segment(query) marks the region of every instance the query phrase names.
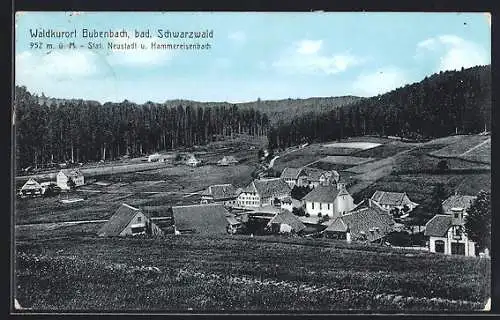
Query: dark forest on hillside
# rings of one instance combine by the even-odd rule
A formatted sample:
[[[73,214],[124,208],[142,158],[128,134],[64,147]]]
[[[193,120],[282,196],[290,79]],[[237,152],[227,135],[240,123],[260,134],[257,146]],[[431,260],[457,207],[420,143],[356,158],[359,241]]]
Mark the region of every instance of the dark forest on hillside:
[[[121,103],[106,103],[102,105],[93,101],[71,100],[49,105],[38,103],[38,97],[31,95],[25,87],[16,87],[16,141],[18,168],[32,165],[39,166],[44,164],[64,161],[81,162],[115,159],[124,155],[138,156],[158,151],[205,144],[220,136],[232,136],[236,134],[246,134],[254,136],[264,136],[268,133],[269,121],[267,115],[252,109],[239,110],[237,106],[227,107],[201,107],[195,108],[189,105],[173,107],[151,103],[137,105],[126,100]]]
[[[289,122],[281,122],[270,130],[268,137],[271,148],[281,148],[307,141],[328,141],[348,137],[366,135],[398,136],[411,139],[417,139],[437,137],[458,133],[475,133],[485,130],[490,130],[491,112],[491,69],[489,65],[475,67],[459,71],[447,71],[427,77],[421,82],[405,86],[382,95],[360,100],[353,103],[325,113],[317,114],[309,113],[295,118]]]
[[[427,77],[421,82],[405,86],[385,94],[369,98],[343,97],[258,101],[246,104],[210,103],[193,102],[183,100],[169,101],[162,104],[149,102],[139,105],[126,100],[120,103],[106,103],[102,105],[94,101],[70,99],[49,99],[33,95],[24,87],[16,87],[15,95],[16,139],[16,152],[18,168],[64,161],[82,162],[115,159],[124,155],[143,155],[158,151],[202,145],[221,137],[244,133],[254,136],[267,136],[270,148],[283,148],[303,142],[324,141],[363,135],[393,135],[413,139],[437,137],[457,133],[473,133],[490,129],[491,105],[491,66],[481,66],[464,70],[443,72]],[[288,115],[278,117],[279,113]]]

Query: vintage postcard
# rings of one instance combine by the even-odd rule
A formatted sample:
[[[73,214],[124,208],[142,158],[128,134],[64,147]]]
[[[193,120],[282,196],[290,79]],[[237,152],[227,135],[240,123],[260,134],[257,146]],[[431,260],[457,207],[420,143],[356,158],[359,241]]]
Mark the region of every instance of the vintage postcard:
[[[12,313],[108,312],[223,313],[360,313],[483,312],[491,309],[491,17],[488,13],[290,12],[16,12],[15,17],[15,85],[12,126],[15,137],[15,196],[13,238]]]

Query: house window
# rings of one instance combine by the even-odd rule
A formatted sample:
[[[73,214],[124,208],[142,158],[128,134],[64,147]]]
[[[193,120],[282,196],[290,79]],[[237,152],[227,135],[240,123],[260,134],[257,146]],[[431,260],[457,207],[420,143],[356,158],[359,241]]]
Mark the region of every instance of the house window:
[[[458,218],[458,213],[455,213],[454,216],[456,218]]]
[[[142,217],[138,216],[140,217],[137,217],[137,221],[140,222],[141,222]]]
[[[311,203],[312,209],[314,209],[314,202]]]
[[[327,207],[327,209],[330,210],[330,204],[328,202]]]
[[[322,207],[322,203],[319,204],[319,208],[321,211]]]
[[[445,244],[443,240],[436,240],[435,243],[435,252],[440,253],[444,253],[444,250]]]

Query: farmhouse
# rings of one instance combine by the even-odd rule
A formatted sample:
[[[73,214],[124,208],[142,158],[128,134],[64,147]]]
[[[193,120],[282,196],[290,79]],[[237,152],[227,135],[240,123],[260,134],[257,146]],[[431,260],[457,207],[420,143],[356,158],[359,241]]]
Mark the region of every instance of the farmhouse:
[[[165,162],[167,160],[167,156],[163,155],[158,154],[160,153],[154,153],[156,154],[149,155],[148,158],[148,162]]]
[[[418,204],[410,200],[406,193],[379,191],[377,189],[370,199],[376,202],[384,208],[388,210],[397,209],[402,210],[406,207],[408,208],[407,212],[412,211]]]
[[[237,191],[235,187],[231,184],[221,184],[217,185],[213,185],[208,187],[201,195],[201,204],[216,203],[223,204],[227,206],[231,206],[235,205],[237,196]]]
[[[292,212],[293,208],[293,201],[291,197],[286,197],[280,201],[280,208],[284,210],[288,210],[288,211]]]
[[[300,186],[303,184],[302,177],[305,177],[306,175],[302,168],[290,168],[286,167],[282,172],[280,178],[282,179],[289,185],[292,190],[294,186]]]
[[[35,196],[42,195],[43,193],[43,187],[36,181],[32,178],[31,178],[21,187],[20,191],[20,195],[23,196]]]
[[[254,180],[246,187],[242,190],[237,199],[237,203],[239,207],[259,207],[269,205],[273,205],[273,201],[275,198],[282,200],[289,196],[290,196],[291,190],[288,184],[280,178],[268,178],[266,179],[258,179]]]
[[[199,234],[208,235],[227,234],[229,221],[228,223],[227,217],[230,216],[229,212],[220,204],[205,204],[199,205],[176,206],[172,207],[174,222],[174,230],[175,234]]]
[[[197,159],[194,155],[190,155],[188,159],[187,158],[186,163],[188,166],[192,166],[194,167],[198,166],[201,162],[201,161]]]
[[[239,162],[233,157],[235,156],[224,156],[224,157],[216,163],[220,166],[226,166],[233,165]]]
[[[465,219],[467,215],[467,211],[476,197],[472,196],[466,196],[454,195],[443,201],[443,208],[444,214],[435,216],[427,222],[425,229],[424,235],[429,237],[429,251],[438,253],[464,255],[469,256],[475,256],[475,243],[468,239],[464,229]]]
[[[324,216],[328,215],[331,218],[336,218],[349,211],[354,208],[354,201],[352,197],[346,189],[344,184],[340,183],[336,185],[318,186],[306,195],[302,200],[305,205],[306,213],[313,217]]]
[[[236,234],[242,229],[243,225],[242,221],[232,215],[226,217],[228,222],[227,232],[230,234]]]
[[[369,201],[368,205],[359,207],[357,209],[337,218],[333,219],[330,225],[325,229],[324,233],[325,237],[350,241],[366,241],[371,242],[383,239],[388,234],[393,231],[395,223],[391,215],[376,203]]]
[[[278,213],[270,220],[265,229],[273,233],[299,233],[306,229],[305,225],[294,215],[290,211],[286,210],[283,210]]]
[[[144,235],[145,234],[155,236],[163,234],[160,228],[150,220],[147,216],[143,214],[141,210],[124,203],[118,209],[115,213],[101,228],[98,232],[97,235],[101,237],[128,236]]]
[[[307,186],[311,188],[315,188],[319,186],[325,186],[338,183],[340,177],[337,171],[333,170],[327,171],[329,170],[323,170],[305,167],[303,171],[305,175],[301,180],[299,186]]]
[[[65,169],[61,170],[60,170],[56,177],[56,182],[59,187],[63,190],[67,190],[70,188],[68,184],[69,179],[72,179],[75,184],[75,186],[79,186],[84,184],[84,177],[80,170],[76,169],[72,170]]]

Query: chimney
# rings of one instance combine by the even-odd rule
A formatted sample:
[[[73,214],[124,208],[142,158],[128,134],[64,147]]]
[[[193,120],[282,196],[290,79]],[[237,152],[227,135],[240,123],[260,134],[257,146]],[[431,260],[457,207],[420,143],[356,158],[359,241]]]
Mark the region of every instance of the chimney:
[[[464,223],[463,219],[464,209],[462,208],[451,208],[452,220],[452,225],[456,226],[465,224]]]

